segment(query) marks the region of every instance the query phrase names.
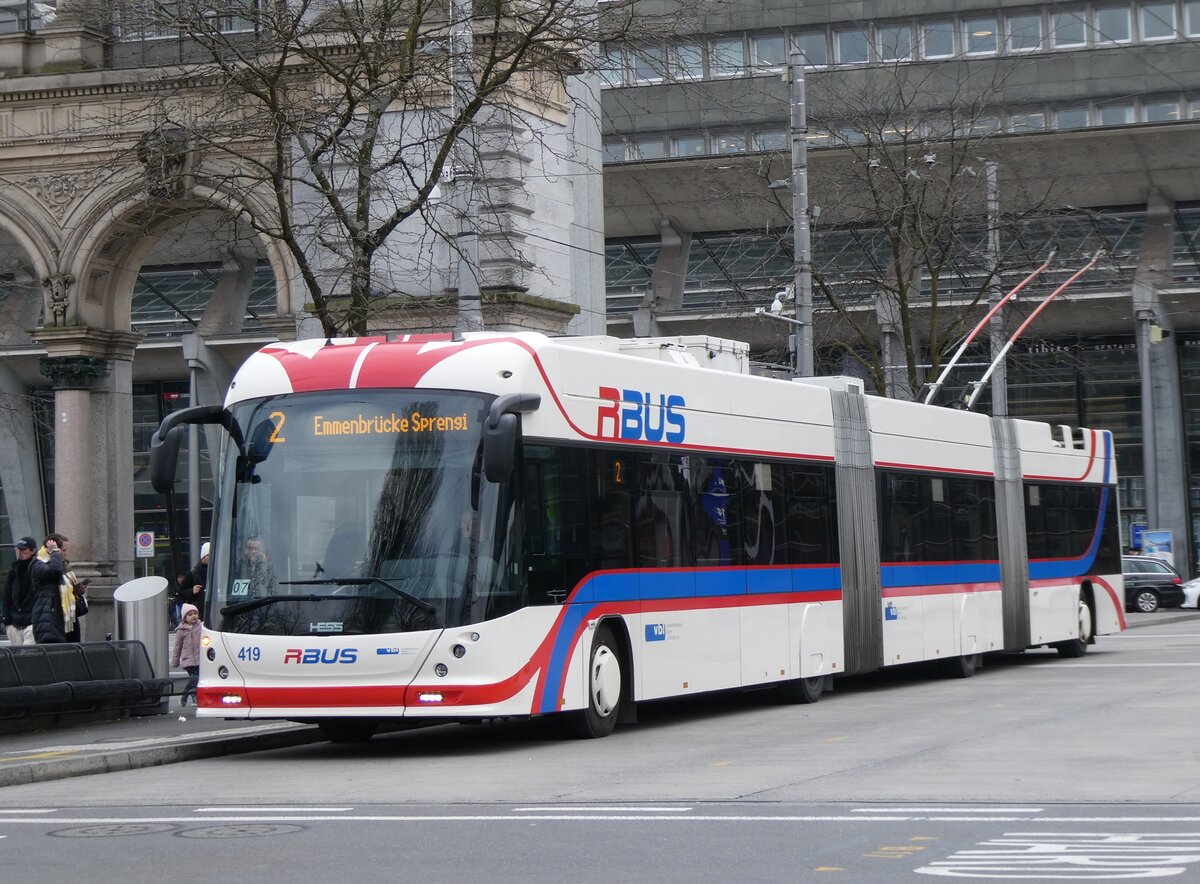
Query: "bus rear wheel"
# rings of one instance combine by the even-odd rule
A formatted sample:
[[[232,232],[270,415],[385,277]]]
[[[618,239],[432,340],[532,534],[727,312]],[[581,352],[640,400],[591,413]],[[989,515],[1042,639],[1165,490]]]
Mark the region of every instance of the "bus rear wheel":
[[[980,663],[982,654],[971,654],[947,658],[939,661],[939,668],[942,675],[948,678],[968,678],[972,676]]]
[[[823,693],[824,677],[818,676],[816,677],[802,678],[781,682],[776,687],[777,697],[781,702],[791,704],[809,704],[817,702]]]
[[[574,736],[587,739],[607,736],[614,730],[619,716],[624,689],[621,659],[616,641],[611,629],[606,626],[599,626],[592,645],[588,675],[588,707],[571,714],[570,728]]]
[[[343,718],[318,721],[317,726],[322,735],[331,742],[340,744],[365,742],[374,735],[378,727],[378,722],[368,719]]]
[[[1093,624],[1092,612],[1084,598],[1080,598],[1078,612],[1078,627],[1077,638],[1057,643],[1053,645],[1061,657],[1074,658],[1082,657],[1087,652],[1089,642],[1092,636]]]

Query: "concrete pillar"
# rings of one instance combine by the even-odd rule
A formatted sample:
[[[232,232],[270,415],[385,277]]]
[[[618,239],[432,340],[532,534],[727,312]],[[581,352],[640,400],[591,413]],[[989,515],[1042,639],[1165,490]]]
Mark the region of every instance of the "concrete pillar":
[[[84,640],[102,640],[115,629],[112,593],[118,586],[134,577],[132,394],[132,357],[139,336],[131,333],[74,326],[38,329],[34,334],[50,355],[42,358],[40,367],[54,390],[55,521],[51,528],[69,537],[71,566],[79,577],[91,578],[89,614],[82,620]]]
[[[1169,529],[1173,532],[1176,564],[1186,577],[1194,572],[1191,529],[1188,513],[1188,482],[1179,361],[1171,313],[1160,301],[1159,292],[1168,286],[1172,278],[1174,226],[1174,200],[1155,190],[1147,200],[1146,221],[1132,293],[1132,306],[1138,330],[1139,363],[1142,367],[1142,414],[1144,440],[1147,522],[1150,529]]]

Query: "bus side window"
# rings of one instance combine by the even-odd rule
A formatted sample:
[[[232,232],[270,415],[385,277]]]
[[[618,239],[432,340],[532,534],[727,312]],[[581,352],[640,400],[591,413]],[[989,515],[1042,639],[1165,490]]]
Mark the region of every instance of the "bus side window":
[[[692,546],[689,521],[690,486],[688,480],[690,466],[686,457],[673,454],[642,453],[638,463],[638,485],[635,509],[637,544],[637,566],[645,568],[674,567],[692,564]]]
[[[591,507],[588,525],[589,529],[591,560],[595,569],[605,570],[633,567],[632,544],[631,497],[634,475],[632,456],[605,452],[593,452],[591,456],[591,478],[595,486],[595,492]]]
[[[690,456],[690,460],[696,548],[695,563],[699,566],[722,566],[742,564],[741,544],[740,502],[737,484],[738,472],[730,459]]]
[[[538,445],[527,445],[524,451],[524,496],[528,543],[528,587],[531,604],[554,604],[563,602],[588,569],[587,520],[587,453],[579,448]]]

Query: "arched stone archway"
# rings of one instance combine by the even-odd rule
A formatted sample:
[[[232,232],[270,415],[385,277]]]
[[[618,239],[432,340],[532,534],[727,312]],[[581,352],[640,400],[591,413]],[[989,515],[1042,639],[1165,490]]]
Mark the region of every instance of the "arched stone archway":
[[[64,211],[61,239],[51,249],[44,293],[44,321],[31,336],[48,351],[40,364],[54,391],[55,529],[71,538],[71,560],[77,575],[92,578],[92,609],[85,623],[86,636],[96,640],[115,630],[111,591],[134,576],[133,392],[135,351],[142,336],[133,329],[131,307],[139,273],[150,255],[170,264],[172,248],[161,245],[169,238],[187,244],[204,262],[221,267],[216,287],[190,335],[172,362],[181,377],[191,374],[193,402],[218,402],[233,368],[204,346],[204,336],[241,332],[251,280],[261,259],[273,268],[276,312],[283,335],[296,326],[291,263],[277,243],[259,236],[239,218],[254,210],[245,199],[218,191],[188,191],[165,203],[155,198],[139,180],[125,175],[123,183],[88,193]]]

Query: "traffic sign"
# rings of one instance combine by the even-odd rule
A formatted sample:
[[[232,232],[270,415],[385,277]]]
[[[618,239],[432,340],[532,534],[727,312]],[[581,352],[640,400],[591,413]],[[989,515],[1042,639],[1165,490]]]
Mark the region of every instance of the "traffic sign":
[[[151,531],[140,531],[136,533],[136,540],[135,545],[137,558],[153,558],[155,554],[155,533]]]

